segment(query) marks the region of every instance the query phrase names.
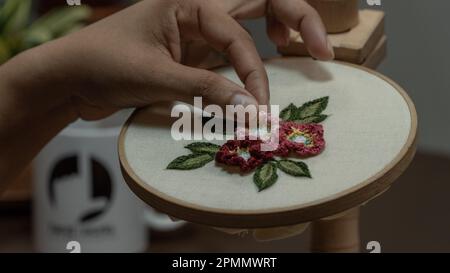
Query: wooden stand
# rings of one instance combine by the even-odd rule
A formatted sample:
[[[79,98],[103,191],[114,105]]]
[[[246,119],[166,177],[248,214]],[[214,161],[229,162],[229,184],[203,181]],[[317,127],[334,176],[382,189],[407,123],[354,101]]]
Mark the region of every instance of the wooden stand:
[[[378,56],[384,56],[385,52],[384,50],[386,42],[386,38],[384,32],[384,13],[376,10],[361,10],[359,13],[359,24],[346,32],[328,35],[330,41],[334,49],[335,55],[335,59],[338,60],[360,65],[364,65],[373,55]],[[310,55],[299,33],[291,30],[290,45],[283,47],[278,47],[278,52],[285,56],[310,56]]]
[[[313,222],[312,226],[311,249],[312,252],[318,252],[325,253],[329,252],[338,253],[350,253],[359,252],[360,246],[359,223],[359,208],[355,208],[350,211],[341,217],[328,219],[324,219]]]
[[[334,48],[336,59],[347,62],[364,66],[375,70],[386,56],[387,48],[387,39],[384,33],[384,12],[373,10],[366,10],[358,11],[358,0],[308,0],[308,3],[312,5],[319,13],[329,34],[329,39]],[[331,219],[324,219],[313,221],[312,228],[311,250],[314,252],[358,252],[360,247],[359,230],[359,207],[356,207],[347,214],[343,216]],[[307,49],[299,33],[292,30],[290,44],[285,47],[279,47],[278,50],[282,55],[297,56],[309,56]]]

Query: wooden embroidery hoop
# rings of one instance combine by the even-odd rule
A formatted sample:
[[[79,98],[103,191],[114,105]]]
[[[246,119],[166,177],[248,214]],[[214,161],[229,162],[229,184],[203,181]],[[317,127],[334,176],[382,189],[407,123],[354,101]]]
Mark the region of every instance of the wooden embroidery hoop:
[[[413,102],[402,88],[386,77],[370,69],[346,63],[334,62],[341,65],[353,67],[370,73],[390,84],[401,96],[407,105],[411,119],[410,130],[406,141],[400,151],[394,159],[380,171],[356,186],[334,195],[328,196],[303,205],[274,209],[267,209],[255,211],[240,211],[212,208],[201,206],[173,198],[146,183],[134,172],[126,157],[125,150],[125,137],[129,128],[135,117],[142,110],[136,110],[126,123],[123,128],[119,138],[119,156],[122,172],[126,182],[135,194],[148,204],[157,209],[174,217],[192,222],[216,227],[237,228],[263,228],[292,225],[312,221],[340,213],[365,203],[376,197],[388,189],[393,182],[402,174],[414,157],[416,146],[417,116]]]

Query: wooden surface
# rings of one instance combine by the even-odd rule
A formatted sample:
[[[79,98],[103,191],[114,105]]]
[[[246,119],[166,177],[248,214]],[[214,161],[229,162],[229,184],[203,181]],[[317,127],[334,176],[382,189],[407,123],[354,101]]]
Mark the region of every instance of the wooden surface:
[[[379,43],[384,34],[384,12],[373,10],[360,10],[360,20],[359,24],[348,32],[336,34],[329,34],[329,39],[335,51],[336,60],[344,61],[356,64],[362,64],[368,56]],[[291,31],[291,35],[290,44],[286,47],[279,47],[278,50],[282,55],[293,56],[310,56],[298,32]]]
[[[349,30],[357,25],[359,21],[359,16],[358,12],[359,6],[359,0],[307,0],[309,4],[315,8],[318,12],[321,17],[324,24],[328,33],[338,33],[345,32]]]
[[[125,140],[129,131],[129,127],[136,119],[138,112],[128,121],[122,132],[119,143],[119,154],[124,176],[131,189],[142,199],[152,206],[170,215],[193,222],[222,227],[251,228],[270,227],[296,224],[326,217],[349,209],[361,204],[382,192],[403,172],[413,157],[415,150],[415,139],[417,124],[417,120],[413,104],[401,88],[391,81],[375,72],[363,69],[367,72],[392,86],[394,91],[400,93],[411,114],[411,124],[409,134],[403,146],[390,163],[374,175],[337,194],[318,199],[312,202],[306,202],[301,205],[270,209],[242,210],[222,209],[200,205],[173,197],[149,185],[157,180],[159,169],[151,169],[157,165],[162,164],[157,162],[150,163],[145,157],[133,163],[150,168],[152,181],[143,181],[130,164],[125,149]],[[189,173],[179,173],[177,190],[188,183],[179,184],[183,179],[192,183],[194,179],[185,178],[191,175],[197,175],[197,179],[206,175],[193,171]],[[144,147],[152,144],[150,142],[138,148],[140,154],[145,156]],[[144,139],[151,141],[152,134],[151,131],[145,133]],[[176,144],[170,143],[170,150],[178,149]],[[158,152],[160,161],[166,156],[162,152]],[[219,176],[211,176],[208,181],[218,180]],[[222,198],[229,198],[227,194],[221,189]],[[137,123],[137,127],[147,128],[145,124]],[[160,181],[166,185],[169,184],[169,180]],[[248,183],[251,183],[251,178],[246,177]],[[261,198],[256,196],[246,200]],[[279,182],[288,179],[283,177]],[[317,161],[323,162],[319,156]],[[230,186],[229,182],[222,185]],[[306,191],[307,196],[312,192]],[[164,172],[164,176],[170,174]],[[158,139],[164,138],[160,135]],[[193,188],[199,189],[197,185]],[[182,147],[182,143],[177,143]],[[162,172],[164,167],[160,167]],[[189,186],[185,189],[189,191]],[[146,157],[151,158],[150,154]],[[374,123],[369,125],[373,127]]]

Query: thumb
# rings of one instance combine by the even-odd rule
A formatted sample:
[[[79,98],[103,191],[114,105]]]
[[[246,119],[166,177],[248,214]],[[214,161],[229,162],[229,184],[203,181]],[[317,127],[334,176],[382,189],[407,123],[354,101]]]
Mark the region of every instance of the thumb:
[[[175,91],[175,99],[183,101],[187,103],[192,103],[195,96],[202,97],[205,104],[216,104],[224,108],[227,105],[241,105],[245,106],[250,105],[258,105],[256,98],[249,92],[242,87],[228,79],[214,72],[210,71],[186,66],[176,63],[174,63],[171,70],[172,80],[167,82],[170,86],[168,88]]]

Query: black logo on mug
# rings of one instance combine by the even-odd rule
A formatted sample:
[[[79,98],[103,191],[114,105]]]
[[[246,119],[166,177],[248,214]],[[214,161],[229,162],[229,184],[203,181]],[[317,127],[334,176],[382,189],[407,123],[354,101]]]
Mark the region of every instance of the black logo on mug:
[[[88,183],[89,191],[90,193],[88,197],[89,199],[94,200],[100,198],[107,201],[102,206],[89,209],[80,216],[78,220],[81,223],[86,223],[95,219],[107,211],[110,207],[112,196],[112,182],[111,177],[106,167],[96,158],[90,158],[88,164],[88,168],[90,168],[90,176],[86,178],[89,181],[82,181],[83,174],[79,164],[79,157],[76,155],[71,155],[59,160],[52,168],[48,185],[48,194],[50,203],[52,207],[57,207],[58,203],[55,188],[61,183]],[[77,177],[81,179],[72,179]]]

